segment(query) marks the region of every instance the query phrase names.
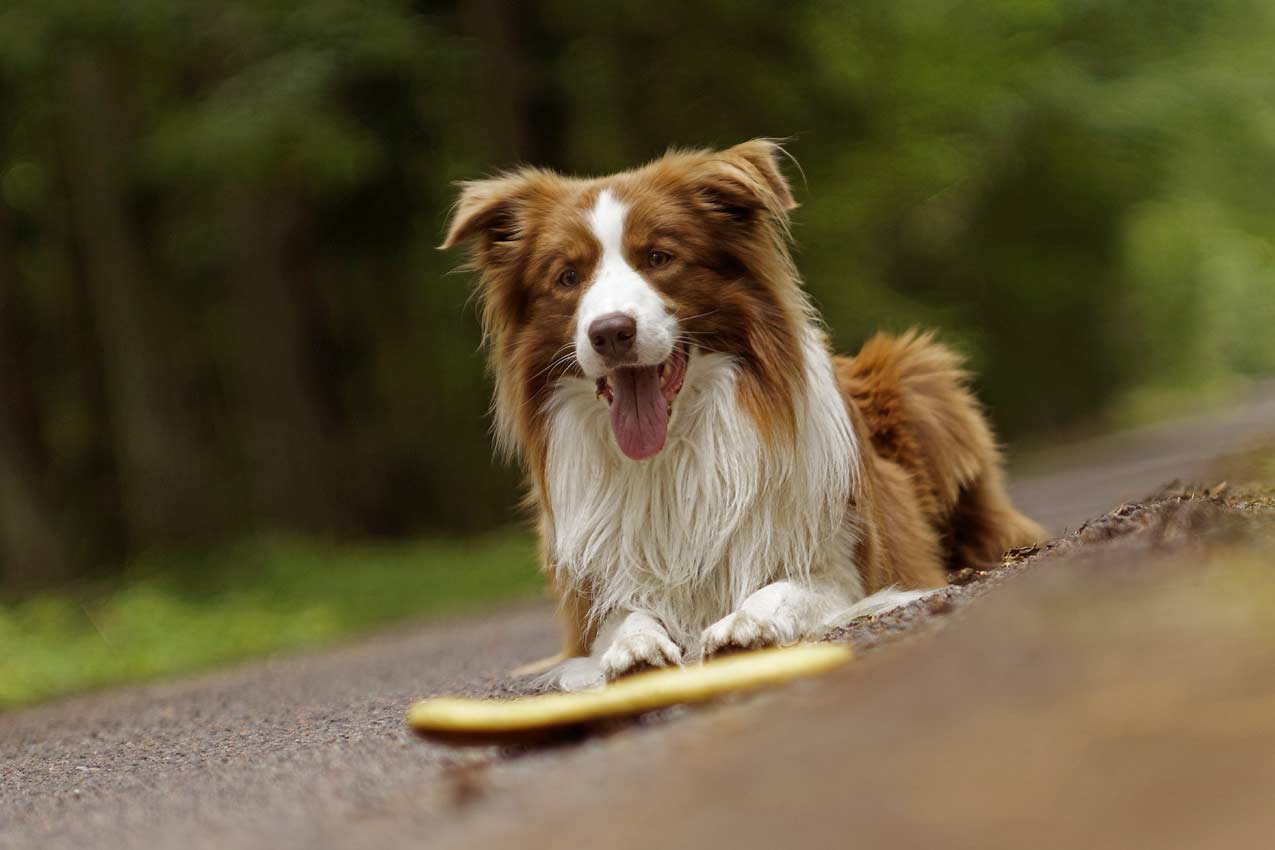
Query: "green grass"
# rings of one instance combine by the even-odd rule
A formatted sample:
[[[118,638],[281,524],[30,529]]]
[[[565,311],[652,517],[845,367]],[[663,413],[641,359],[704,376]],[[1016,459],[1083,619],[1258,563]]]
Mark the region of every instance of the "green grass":
[[[526,534],[510,533],[469,541],[426,541],[378,545],[325,544],[286,538],[260,538],[208,549],[161,552],[137,560],[117,579],[96,585],[57,590],[0,602],[0,708],[8,708],[110,684],[167,676],[276,650],[322,644],[380,625],[457,612],[501,601],[534,597],[544,585],[536,568],[534,543]]]

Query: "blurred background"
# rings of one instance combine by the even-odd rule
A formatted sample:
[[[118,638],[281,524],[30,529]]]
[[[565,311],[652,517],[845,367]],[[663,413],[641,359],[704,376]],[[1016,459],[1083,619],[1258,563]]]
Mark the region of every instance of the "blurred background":
[[[492,460],[478,328],[458,256],[437,252],[455,181],[523,163],[594,174],[638,164],[673,146],[725,146],[759,135],[791,138],[800,264],[839,348],[851,352],[872,330],[930,324],[969,356],[994,419],[1013,449],[1196,408],[1275,368],[1275,7],[1261,0],[911,0],[611,3],[366,0],[116,0],[16,0],[0,9],[0,640],[0,705],[336,636],[376,623],[536,592],[533,544],[517,526],[518,472]]]

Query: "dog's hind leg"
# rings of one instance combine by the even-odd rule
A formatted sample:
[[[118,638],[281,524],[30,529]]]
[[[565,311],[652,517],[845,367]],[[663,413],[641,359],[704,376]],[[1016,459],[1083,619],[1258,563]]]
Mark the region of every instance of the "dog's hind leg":
[[[1001,470],[994,467],[987,469],[975,480],[964,487],[950,515],[944,543],[950,569],[958,569],[968,566],[975,567],[997,563],[1007,550],[1047,540],[1048,534],[1044,528],[1015,509],[1010,501]]]

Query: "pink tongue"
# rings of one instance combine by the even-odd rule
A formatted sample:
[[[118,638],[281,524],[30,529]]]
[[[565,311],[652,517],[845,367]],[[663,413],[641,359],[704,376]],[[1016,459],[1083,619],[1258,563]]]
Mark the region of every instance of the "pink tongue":
[[[613,398],[609,411],[613,430],[620,448],[625,455],[634,460],[642,460],[656,455],[664,446],[668,422],[668,402],[661,391],[658,366],[616,369],[611,379]]]

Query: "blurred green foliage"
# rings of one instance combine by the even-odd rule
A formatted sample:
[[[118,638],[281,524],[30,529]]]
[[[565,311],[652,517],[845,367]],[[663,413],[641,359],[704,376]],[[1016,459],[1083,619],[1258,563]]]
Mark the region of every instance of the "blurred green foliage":
[[[104,685],[163,676],[277,650],[326,643],[376,625],[468,610],[478,605],[533,596],[543,587],[531,543],[525,535],[505,534],[466,541],[438,541],[397,546],[327,546],[290,538],[262,538],[208,549],[179,551],[137,559],[123,575],[93,586],[42,592],[0,604],[0,709]]]
[[[456,181],[526,161],[590,174],[630,166],[675,145],[727,145],[756,135],[792,136],[800,264],[841,349],[851,350],[875,329],[932,324],[970,356],[986,400],[1007,437],[1038,436],[1227,378],[1275,370],[1275,50],[1275,7],[1260,0],[904,0],[670,3],[347,0],[118,0],[16,0],[0,10],[0,568],[11,583],[89,573],[155,545],[275,529],[357,536],[480,530],[508,522],[518,476],[490,461],[479,336],[458,258],[435,252]]]

